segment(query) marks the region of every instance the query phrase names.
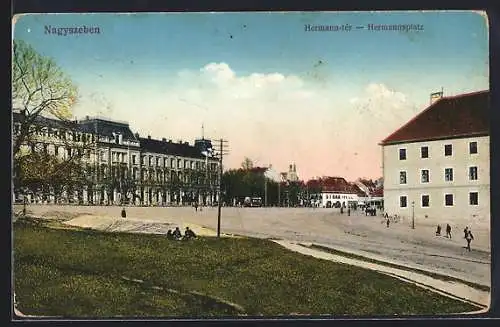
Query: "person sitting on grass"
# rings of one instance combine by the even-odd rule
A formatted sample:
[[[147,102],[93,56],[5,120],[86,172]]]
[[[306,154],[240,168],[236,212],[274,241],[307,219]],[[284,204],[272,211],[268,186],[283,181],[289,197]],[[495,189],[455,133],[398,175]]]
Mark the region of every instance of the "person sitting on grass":
[[[166,235],[167,235],[167,239],[169,240],[173,240],[174,239],[173,234],[171,229],[169,229]]]
[[[182,239],[182,235],[180,230],[179,227],[176,227],[172,235],[175,240],[179,240]]]
[[[196,238],[196,234],[188,227],[186,227],[184,237],[184,239],[188,240],[188,239],[192,238]]]

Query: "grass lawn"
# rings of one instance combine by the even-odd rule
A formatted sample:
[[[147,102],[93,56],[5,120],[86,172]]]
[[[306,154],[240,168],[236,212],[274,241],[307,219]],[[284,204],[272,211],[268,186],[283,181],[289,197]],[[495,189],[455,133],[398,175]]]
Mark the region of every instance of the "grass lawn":
[[[49,228],[18,219],[14,227],[14,269],[15,289],[19,310],[25,314],[70,317],[198,317],[249,315],[332,314],[339,315],[443,314],[473,311],[478,308],[436,294],[382,274],[356,267],[313,258],[290,251],[270,241],[261,239],[201,238],[186,242],[169,241],[164,236],[98,232],[87,230],[66,230]]]

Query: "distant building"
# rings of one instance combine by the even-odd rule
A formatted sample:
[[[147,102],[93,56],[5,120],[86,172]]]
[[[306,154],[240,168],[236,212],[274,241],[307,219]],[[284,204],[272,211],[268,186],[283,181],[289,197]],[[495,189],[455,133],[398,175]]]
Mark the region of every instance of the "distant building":
[[[282,181],[287,182],[298,182],[299,180],[296,169],[296,165],[295,164],[291,164],[290,163],[288,172],[283,172],[281,173],[281,177]]]
[[[385,210],[390,214],[397,214],[403,217],[411,217],[413,213],[417,219],[431,217],[445,223],[457,218],[473,218],[478,217],[490,219],[490,182],[489,91],[478,92],[438,98],[434,94],[430,106],[382,141],[383,153],[384,202]]]
[[[41,151],[67,159],[77,151],[83,160],[82,168],[87,178],[86,183],[76,190],[63,185],[60,195],[52,185],[45,185],[29,190],[28,202],[45,203],[72,203],[102,205],[111,204],[164,205],[189,203],[193,201],[209,203],[217,200],[215,187],[218,183],[217,167],[219,161],[211,156],[207,157],[202,153],[210,145],[208,140],[197,140],[194,147],[187,142],[173,142],[167,139],[155,140],[150,137],[142,138],[132,132],[128,123],[101,117],[90,117],[77,121],[63,122],[59,120],[38,116],[29,128],[33,131],[29,142],[21,146],[22,151]],[[22,113],[13,112],[13,140],[18,135],[24,117]],[[13,192],[14,202],[20,198],[19,190]]]
[[[318,194],[310,193],[312,198],[316,198],[316,204],[321,207],[325,208],[354,206],[358,205],[359,197],[363,197],[365,194],[357,185],[347,182],[343,177],[323,177],[310,180],[306,183],[306,188],[313,190],[317,190]]]
[[[382,208],[383,206],[383,183],[381,178],[374,181],[360,178],[353,183],[362,190],[363,194],[359,196],[359,200],[358,204],[367,206],[371,207],[375,207]]]

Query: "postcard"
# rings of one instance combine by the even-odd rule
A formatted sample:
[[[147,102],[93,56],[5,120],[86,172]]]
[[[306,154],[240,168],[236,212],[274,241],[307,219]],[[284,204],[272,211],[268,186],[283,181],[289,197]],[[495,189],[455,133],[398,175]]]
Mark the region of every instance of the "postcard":
[[[99,319],[172,319],[393,317],[470,315],[489,311],[491,293],[489,74],[488,16],[480,11],[390,11],[384,12],[284,12],[23,14],[14,16],[12,50],[12,239],[12,309],[14,320]]]

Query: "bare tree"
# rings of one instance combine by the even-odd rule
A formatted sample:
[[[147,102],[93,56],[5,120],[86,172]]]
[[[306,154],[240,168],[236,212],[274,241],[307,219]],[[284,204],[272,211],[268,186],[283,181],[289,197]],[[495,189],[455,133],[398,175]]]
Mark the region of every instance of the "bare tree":
[[[65,176],[61,171],[74,164],[74,157],[71,155],[67,163],[63,165],[55,158],[38,157],[33,154],[29,157],[22,159],[23,156],[29,155],[29,151],[25,153],[21,150],[23,145],[33,148],[33,136],[41,131],[37,125],[37,118],[43,115],[60,120],[63,126],[70,123],[71,116],[71,110],[77,99],[77,89],[70,79],[57,65],[53,59],[41,55],[31,46],[24,41],[14,40],[12,66],[12,110],[22,114],[16,122],[19,126],[13,138],[14,172],[14,188],[19,189],[23,183],[30,183],[36,180],[40,181],[44,179],[54,181],[59,180],[55,177]],[[30,163],[31,167],[27,170],[26,163]],[[52,172],[60,172],[54,176]],[[38,169],[32,165],[39,165]]]
[[[52,58],[46,57],[40,54],[31,46],[24,41],[14,40],[13,51],[12,74],[12,104],[13,110],[18,111],[22,113],[21,125],[13,145],[13,154],[18,156],[21,145],[25,143],[31,132],[30,128],[33,124],[39,115],[51,116],[61,120],[68,120],[72,117],[71,110],[77,99],[77,91],[76,87],[68,76],[60,69]]]

